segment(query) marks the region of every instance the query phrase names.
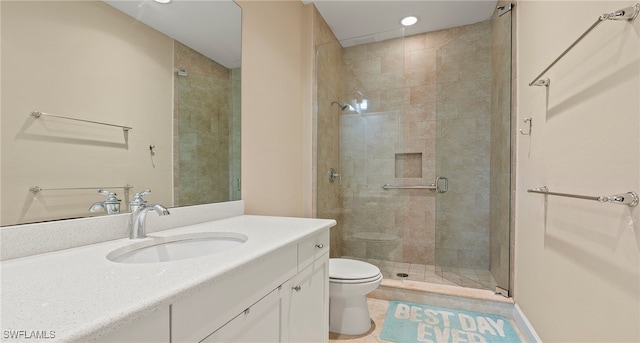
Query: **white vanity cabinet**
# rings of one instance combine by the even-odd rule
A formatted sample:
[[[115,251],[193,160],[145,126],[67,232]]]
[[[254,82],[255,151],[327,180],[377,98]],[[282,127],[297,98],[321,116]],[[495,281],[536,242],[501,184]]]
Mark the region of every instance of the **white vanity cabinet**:
[[[289,333],[289,342],[328,342],[328,334],[329,274],[328,266],[329,256],[329,231],[328,229],[304,240],[298,244],[298,273],[291,280],[288,321]]]
[[[298,243],[281,248],[258,260],[236,269],[226,277],[222,276],[211,285],[197,291],[171,305],[171,342],[328,342],[328,272],[329,230],[326,229]]]
[[[323,255],[295,276],[291,281],[289,305],[289,342],[328,342],[328,277],[329,273],[328,268],[329,253]]]

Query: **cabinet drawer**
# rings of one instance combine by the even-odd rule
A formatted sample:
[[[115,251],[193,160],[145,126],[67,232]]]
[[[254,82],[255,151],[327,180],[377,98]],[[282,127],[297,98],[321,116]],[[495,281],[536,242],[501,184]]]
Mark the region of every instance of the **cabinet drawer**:
[[[301,271],[315,260],[329,251],[329,244],[330,240],[329,229],[326,229],[304,240],[298,244],[298,271]]]

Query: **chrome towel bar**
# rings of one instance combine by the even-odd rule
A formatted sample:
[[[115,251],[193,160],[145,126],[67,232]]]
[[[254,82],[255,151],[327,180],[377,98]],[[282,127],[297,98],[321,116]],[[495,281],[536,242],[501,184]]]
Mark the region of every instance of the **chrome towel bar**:
[[[567,197],[574,198],[589,200],[593,200],[597,201],[601,203],[606,203],[606,202],[615,204],[626,205],[630,207],[634,207],[638,205],[639,201],[638,195],[634,192],[630,192],[608,196],[590,196],[570,194],[564,193],[550,192],[546,186],[536,188],[532,189],[528,189],[527,192],[532,193],[536,193],[548,195]]]
[[[90,123],[115,127],[121,128],[125,133],[132,129],[132,127],[125,126],[106,123],[100,122],[81,119],[68,117],[52,114],[37,111],[33,111],[29,114],[35,118],[39,118],[42,116],[46,116],[64,119],[77,121]]]
[[[385,190],[396,189],[421,189],[432,190],[436,190],[436,185],[434,184],[429,185],[425,186],[393,186],[389,184],[386,184],[381,187]]]
[[[385,190],[396,189],[419,189],[432,190],[438,193],[446,193],[448,190],[448,178],[441,176],[436,178],[434,183],[429,185],[423,186],[393,186],[389,184],[386,184],[381,187]],[[444,181],[444,187],[442,188],[439,187],[440,181]]]
[[[29,187],[29,191],[33,193],[38,193],[42,191],[46,191],[73,190],[86,190],[109,189],[119,189],[121,188],[125,190],[125,192],[128,192],[133,186],[127,184],[127,185],[122,186],[106,187],[84,187],[62,188],[42,188],[38,186],[33,186]]]
[[[541,77],[561,59],[579,42],[590,32],[603,21],[608,20],[620,20],[633,21],[637,16],[640,11],[640,3],[636,3],[631,6],[611,13],[605,13],[599,16],[595,23],[593,24],[576,40],[563,52],[546,68],[532,81],[529,84],[529,86],[549,86],[550,82],[549,78],[542,79]]]

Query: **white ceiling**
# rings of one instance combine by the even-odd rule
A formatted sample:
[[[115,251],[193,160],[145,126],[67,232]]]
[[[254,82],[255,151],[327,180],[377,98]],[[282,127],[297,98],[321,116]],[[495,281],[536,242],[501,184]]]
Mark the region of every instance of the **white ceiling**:
[[[313,3],[338,39],[344,47],[432,31],[476,23],[490,18],[497,5],[497,0],[469,0],[465,1],[451,0],[424,0],[420,1],[382,0],[359,1],[355,0],[301,0],[304,4]],[[420,19],[418,23],[403,30],[399,20],[408,15],[416,15]]]
[[[238,5],[231,0],[173,0],[168,4],[160,4],[150,0],[103,0],[108,4],[136,19],[175,39],[228,68],[240,67],[241,57],[241,11]]]
[[[488,19],[493,14],[498,0],[428,0],[414,1],[392,0],[300,0],[305,4],[313,3],[344,47],[475,23]],[[208,57],[229,68],[239,67],[241,59],[241,11],[238,5],[231,0],[173,0],[168,4],[159,4],[151,0],[103,0],[108,4],[126,13],[132,17],[181,42]],[[416,25],[403,29],[399,19],[408,15],[417,15],[420,19]]]

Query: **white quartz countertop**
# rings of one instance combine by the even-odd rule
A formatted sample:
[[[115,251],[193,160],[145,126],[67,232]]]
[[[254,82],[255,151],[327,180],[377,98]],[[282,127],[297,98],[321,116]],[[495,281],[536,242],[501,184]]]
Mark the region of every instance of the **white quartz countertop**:
[[[252,262],[277,249],[299,241],[321,230],[336,225],[334,220],[242,215],[235,217],[148,234],[149,239],[180,234],[206,232],[234,232],[248,236],[248,241],[229,250],[199,257],[169,262],[138,264],[115,263],[108,260],[105,256],[115,249],[132,244],[132,240],[122,239],[1,262],[0,276],[1,311],[0,324],[2,331],[1,340],[14,342],[22,340],[7,338],[9,332],[27,331],[53,332],[55,337],[45,341],[88,341],[134,321],[193,292],[232,272],[235,268]],[[22,337],[24,341],[40,341]]]

